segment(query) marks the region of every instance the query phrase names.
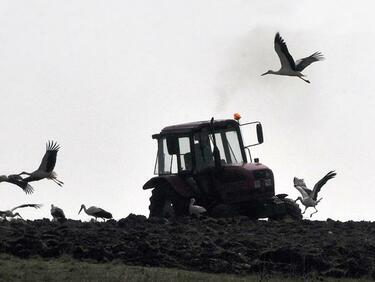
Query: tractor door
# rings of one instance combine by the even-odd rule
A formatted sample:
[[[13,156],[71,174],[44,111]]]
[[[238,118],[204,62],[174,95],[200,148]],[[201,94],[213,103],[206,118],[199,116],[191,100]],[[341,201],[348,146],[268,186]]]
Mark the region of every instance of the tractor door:
[[[158,150],[154,173],[158,175],[166,175],[184,173],[191,173],[193,166],[193,162],[191,150],[191,140],[190,136],[183,136],[169,135],[167,136],[160,136],[158,139]]]

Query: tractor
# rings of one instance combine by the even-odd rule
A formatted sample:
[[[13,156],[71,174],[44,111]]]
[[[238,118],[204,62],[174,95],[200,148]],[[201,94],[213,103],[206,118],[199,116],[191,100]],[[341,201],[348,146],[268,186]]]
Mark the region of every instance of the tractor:
[[[169,126],[162,129],[160,133],[151,136],[157,141],[157,154],[154,172],[155,176],[144,184],[143,189],[152,189],[149,208],[149,217],[179,217],[188,215],[190,199],[195,198],[196,204],[202,206],[206,209],[209,216],[216,217],[231,217],[243,215],[253,219],[265,218],[277,220],[288,217],[297,220],[302,219],[301,211],[298,205],[285,194],[275,195],[274,175],[271,169],[260,163],[258,158],[252,159],[250,147],[263,143],[263,132],[261,122],[240,123],[240,114],[235,114],[234,119],[230,119],[201,121]],[[250,127],[256,133],[255,144],[245,145],[242,136],[241,128],[246,126]]]

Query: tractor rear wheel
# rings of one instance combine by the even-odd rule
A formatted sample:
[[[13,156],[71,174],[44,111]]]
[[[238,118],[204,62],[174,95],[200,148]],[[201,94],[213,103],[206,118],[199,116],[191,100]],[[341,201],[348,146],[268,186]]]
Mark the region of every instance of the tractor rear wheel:
[[[150,213],[149,217],[158,217],[167,218],[183,216],[188,214],[188,199],[186,199],[177,193],[169,184],[165,183],[161,183],[156,187],[152,191],[152,195],[150,198],[150,202],[149,209]]]

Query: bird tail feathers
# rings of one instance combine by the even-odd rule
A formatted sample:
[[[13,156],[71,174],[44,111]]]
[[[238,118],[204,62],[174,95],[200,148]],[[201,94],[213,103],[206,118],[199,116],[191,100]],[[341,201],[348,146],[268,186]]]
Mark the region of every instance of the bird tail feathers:
[[[29,184],[27,182],[27,184],[23,190],[24,190],[26,194],[30,194],[34,192],[34,188]]]

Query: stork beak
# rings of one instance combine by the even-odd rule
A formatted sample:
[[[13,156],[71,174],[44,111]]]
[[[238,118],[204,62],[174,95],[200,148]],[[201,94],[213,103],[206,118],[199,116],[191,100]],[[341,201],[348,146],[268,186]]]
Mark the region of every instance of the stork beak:
[[[268,75],[268,71],[260,75],[262,76],[266,75],[267,73]]]
[[[81,211],[82,211],[83,207],[81,207],[78,213],[79,215]]]

